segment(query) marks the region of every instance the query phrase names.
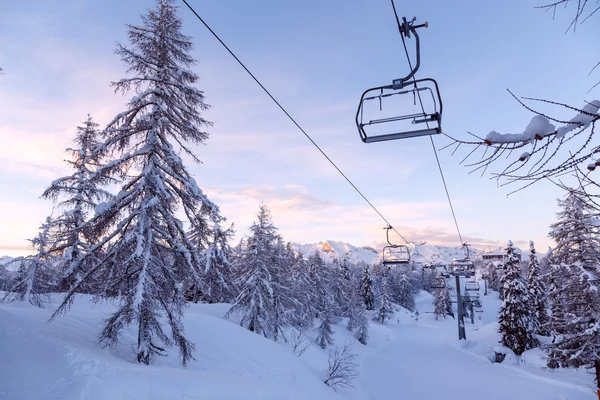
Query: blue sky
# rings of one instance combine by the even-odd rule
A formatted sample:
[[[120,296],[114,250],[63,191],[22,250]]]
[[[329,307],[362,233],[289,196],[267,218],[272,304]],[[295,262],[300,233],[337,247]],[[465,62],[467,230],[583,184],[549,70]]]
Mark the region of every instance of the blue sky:
[[[389,1],[211,1],[189,0],[191,4],[392,223],[409,239],[454,245],[459,244],[428,137],[365,145],[360,140],[353,121],[360,95],[366,88],[387,84],[408,70]],[[116,42],[126,43],[125,23],[139,23],[139,15],[154,4],[150,1],[39,0],[7,3],[0,14],[0,65],[6,70],[0,81],[0,254],[22,253],[39,224],[52,209],[52,203],[37,198],[52,180],[67,173],[63,149],[69,146],[77,124],[90,112],[102,126],[121,110],[129,97],[113,93],[108,82],[124,77],[124,67],[113,53]],[[271,207],[275,221],[287,241],[310,242],[332,239],[365,246],[383,240],[382,221],[286,118],[185,7],[180,8],[184,32],[194,38],[200,89],[204,90],[211,108],[205,117],[215,122],[208,144],[196,149],[203,165],[189,165],[201,186],[219,206],[224,214],[244,235],[262,200]],[[577,106],[600,97],[599,89],[586,93],[600,76],[588,72],[598,61],[597,39],[600,27],[593,18],[579,27],[576,33],[564,33],[574,10],[557,9],[557,15],[533,8],[544,1],[397,1],[398,14],[429,21],[430,28],[421,30],[422,59],[418,77],[434,77],[440,84],[444,105],[444,132],[465,139],[468,131],[484,135],[489,131],[516,132],[523,129],[532,116],[508,95],[506,87],[519,95],[563,101]],[[525,241],[534,240],[542,251],[551,244],[546,234],[557,210],[555,199],[563,194],[547,182],[506,198],[509,190],[458,165],[462,156],[439,153],[464,238],[483,247],[504,244],[508,238],[523,246]],[[442,136],[434,138],[439,148],[448,143]]]

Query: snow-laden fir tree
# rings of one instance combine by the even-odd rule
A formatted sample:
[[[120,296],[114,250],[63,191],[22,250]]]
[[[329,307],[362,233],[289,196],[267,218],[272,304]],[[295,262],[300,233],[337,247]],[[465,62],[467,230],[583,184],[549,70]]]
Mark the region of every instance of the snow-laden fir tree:
[[[594,368],[597,382],[600,385],[600,314],[600,297],[598,291],[598,269],[600,257],[600,250],[598,243],[597,212],[594,207],[571,192],[564,201],[558,201],[562,209],[558,214],[559,221],[551,226],[550,236],[555,240],[557,245],[552,251],[551,256],[552,280],[550,297],[552,302],[551,322],[553,341],[546,348],[548,352],[548,366],[552,368],[561,367],[581,367]]]
[[[527,285],[520,273],[520,261],[517,255],[517,251],[514,247],[512,241],[509,240],[506,250],[507,258],[505,265],[505,274],[501,280],[502,288],[504,295],[504,300],[499,312],[499,331],[501,335],[501,344],[511,349],[515,354],[520,355],[526,350],[530,349],[538,345],[539,343],[532,330],[532,315],[533,311],[530,307],[531,302],[529,293],[527,289]]]
[[[278,340],[280,336],[287,342],[283,329],[288,326],[292,325],[296,322],[294,314],[299,308],[298,300],[294,291],[294,283],[292,280],[293,275],[292,271],[295,265],[295,260],[292,247],[288,241],[287,245],[279,235],[276,251],[272,275],[273,283],[273,339]],[[295,327],[301,330],[303,324],[298,324]]]
[[[274,294],[277,284],[274,280],[277,266],[279,236],[271,218],[269,209],[262,203],[256,220],[250,228],[252,234],[245,240],[245,245],[237,259],[237,277],[235,282],[240,292],[228,314],[237,313],[242,315],[240,324],[251,331],[272,338],[277,328],[275,319],[274,300]]]
[[[194,292],[195,301],[202,300],[210,303],[225,302],[232,300],[233,288],[233,279],[231,262],[229,261],[232,253],[229,242],[234,234],[233,225],[228,228],[223,229],[219,223],[215,223],[212,228],[212,236],[205,249],[200,252],[200,265],[202,269],[202,285],[200,290]]]
[[[351,284],[348,263],[346,259],[339,260],[335,258],[331,267],[330,280],[327,284],[332,288],[335,308],[334,311],[334,315],[341,317],[348,317],[348,305],[350,285]]]
[[[96,150],[98,146],[99,133],[97,129],[98,125],[89,114],[81,126],[77,127],[75,139],[76,148],[68,148],[67,152],[71,154],[72,159],[67,161],[73,170],[73,174],[54,180],[41,197],[58,201],[57,208],[62,210],[62,214],[53,219],[54,228],[52,238],[49,248],[54,255],[62,255],[58,268],[61,272],[62,276],[59,287],[63,290],[68,290],[79,283],[85,274],[97,261],[97,257],[93,255],[87,258],[85,262],[78,262],[89,252],[91,245],[85,237],[86,224],[97,205],[101,202],[110,200],[112,195],[100,186],[110,183],[112,179],[106,175],[92,181],[96,171],[100,166]],[[78,291],[85,292],[94,292],[95,283],[90,283],[86,285],[80,285]]]
[[[379,292],[376,304],[377,304],[376,314],[373,316],[373,320],[378,322],[381,324],[385,324],[386,320],[390,319],[394,312],[392,296],[391,292],[392,286],[389,281],[390,281],[390,267],[383,267],[380,277],[379,281],[380,283],[379,288]]]
[[[349,288],[348,297],[348,320],[347,329],[354,333],[355,338],[362,344],[366,345],[368,338],[368,321],[366,313],[366,307],[363,299],[360,293],[358,281],[351,280],[351,284]]]
[[[317,313],[316,302],[313,291],[312,282],[309,273],[309,268],[307,260],[301,255],[295,255],[290,244],[288,242],[287,250],[289,261],[292,266],[290,273],[288,285],[290,286],[291,290],[292,309],[291,324],[300,330],[311,328],[314,323],[314,318]]]
[[[360,293],[366,307],[366,309],[370,311],[374,309],[374,304],[373,283],[370,271],[369,266],[365,264],[364,267],[363,272],[360,283]]]
[[[335,307],[334,288],[330,284],[332,275],[326,266],[324,261],[321,257],[318,250],[308,257],[309,275],[316,307],[316,315],[320,320],[316,342],[320,347],[325,348],[329,345],[333,344],[333,335],[332,326],[335,322]]]
[[[48,299],[47,295],[54,288],[53,275],[53,257],[48,251],[52,235],[51,230],[54,224],[50,216],[41,226],[38,234],[35,238],[30,240],[32,248],[35,252],[34,254],[29,256],[16,258],[10,261],[9,265],[12,264],[18,265],[17,275],[6,284],[7,290],[3,298],[3,302],[22,301],[27,301],[34,306],[42,308]]]
[[[448,314],[449,316],[448,310],[452,311],[452,307],[449,289],[446,284],[443,288],[436,288],[434,294],[434,316],[437,321],[440,317],[445,319]],[[438,274],[437,279],[441,278]]]
[[[201,230],[201,220],[208,214],[211,221],[220,222],[218,207],[205,196],[185,167],[178,153],[184,153],[199,162],[189,146],[204,143],[209,135],[202,129],[211,124],[201,116],[200,111],[207,109],[203,93],[191,85],[199,79],[189,68],[196,62],[189,54],[193,46],[189,37],[181,34],[181,23],[173,0],[157,0],[156,7],[142,16],[142,26],[127,25],[130,47],[118,45],[116,52],[127,67],[130,76],[112,84],[116,91],[137,93],[127,104],[127,108],[111,121],[104,132],[104,140],[99,149],[107,164],[95,172],[97,179],[112,177],[122,179],[121,190],[114,199],[98,206],[88,234],[95,244],[87,253],[101,256],[100,260],[82,277],[81,284],[94,275],[106,282],[106,292],[121,290],[120,305],[106,321],[100,337],[101,342],[109,345],[117,342],[120,334],[127,325],[135,324],[138,341],[136,350],[138,362],[147,364],[167,347],[174,344],[179,348],[182,365],[192,358],[193,344],[185,338],[181,320],[183,308],[186,304],[182,288],[184,282],[201,281],[200,260],[182,222],[175,215],[179,211],[186,215],[191,226]],[[55,314],[63,311],[79,285],[74,285]]]
[[[546,295],[539,272],[539,265],[534,244],[531,240],[530,243],[529,268],[527,283],[531,303],[529,306],[532,311],[532,328],[534,333],[539,334],[546,334],[545,328],[548,322],[548,316],[546,304]]]
[[[500,279],[498,273],[498,267],[492,262],[491,262],[487,265],[486,270],[487,268],[488,285],[489,289],[499,292],[500,292]]]
[[[393,299],[396,303],[410,311],[415,311],[415,298],[414,289],[415,289],[406,273],[402,271],[392,271],[391,276],[393,284]]]
[[[550,226],[549,236],[556,242],[556,246],[552,251],[552,263],[571,265],[577,264],[593,273],[600,264],[600,238],[598,228],[598,212],[590,202],[583,199],[572,191],[564,200],[557,200],[561,210],[557,213],[558,221]]]

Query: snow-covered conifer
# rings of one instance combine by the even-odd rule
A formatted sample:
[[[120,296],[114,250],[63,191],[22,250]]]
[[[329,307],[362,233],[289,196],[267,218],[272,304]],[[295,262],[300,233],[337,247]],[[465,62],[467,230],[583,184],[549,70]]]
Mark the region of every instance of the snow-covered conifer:
[[[512,242],[509,240],[506,250],[507,254],[507,260],[505,266],[506,270],[501,282],[504,295],[504,301],[500,309],[499,316],[499,331],[501,335],[501,343],[512,350],[515,354],[520,355],[525,351],[538,345],[539,344],[533,333],[531,326],[532,319],[531,315],[532,311],[529,306],[531,303],[526,283],[520,273],[520,262]]]
[[[592,272],[600,265],[600,240],[597,217],[598,212],[590,202],[583,199],[573,191],[563,200],[559,200],[558,203],[561,210],[557,213],[558,221],[551,225],[549,235],[558,244],[552,251],[552,262],[558,264],[573,265],[577,263],[583,268]]]
[[[449,293],[449,289],[447,285],[442,288],[436,288],[434,294],[434,315],[435,319],[444,318],[448,315],[448,309],[452,310],[451,300]],[[437,278],[439,279],[439,275]]]
[[[52,274],[52,257],[48,250],[53,222],[50,216],[41,226],[38,235],[30,241],[35,254],[30,256],[14,258],[9,264],[14,264],[18,265],[18,270],[16,276],[7,283],[7,291],[3,299],[4,302],[20,301],[27,301],[34,306],[42,308],[47,299],[47,295],[53,287]]]
[[[392,278],[394,283],[393,294],[393,298],[396,303],[410,311],[415,311],[415,299],[414,288],[409,279],[406,273],[399,271],[392,271]]]
[[[539,265],[533,241],[530,241],[529,270],[527,285],[531,303],[529,306],[532,311],[532,328],[535,334],[544,334],[547,332],[543,329],[546,327],[548,320],[548,315],[545,300],[546,296],[539,273]]]
[[[309,268],[307,260],[300,255],[295,256],[289,243],[287,249],[289,259],[292,266],[291,269],[289,283],[291,290],[292,307],[291,324],[295,327],[301,330],[313,327],[315,315],[317,314],[316,305],[316,300],[313,293],[313,289],[309,272]]]
[[[360,294],[359,285],[357,281],[351,280],[348,295],[348,320],[347,329],[354,333],[355,338],[362,344],[366,344],[368,339],[368,322],[366,314],[366,307],[363,299]]]
[[[96,256],[89,256],[85,262],[78,262],[89,252],[91,245],[85,237],[85,225],[98,204],[103,201],[108,201],[113,196],[99,186],[102,184],[107,184],[112,181],[109,176],[91,181],[99,167],[98,155],[95,151],[98,146],[98,126],[89,114],[81,127],[78,125],[74,141],[77,147],[67,149],[73,159],[67,161],[74,171],[71,175],[60,178],[52,182],[42,195],[43,198],[58,200],[57,207],[62,210],[62,214],[54,218],[53,222],[54,226],[52,238],[49,249],[54,255],[62,255],[58,268],[62,275],[60,286],[61,290],[68,290],[80,282],[84,275],[96,262]],[[86,292],[96,291],[90,286],[97,286],[92,283],[79,286],[79,291]]]
[[[379,293],[377,301],[377,308],[376,313],[373,318],[373,320],[383,324],[393,315],[394,311],[392,300],[391,290],[391,286],[389,282],[390,278],[390,272],[389,267],[384,267],[381,274],[380,278]]]
[[[588,202],[571,192],[565,200],[558,200],[562,209],[558,214],[559,221],[551,225],[552,230],[549,234],[557,243],[550,255],[551,270],[549,299],[552,303],[550,324],[553,341],[545,348],[548,352],[548,366],[552,368],[561,367],[586,367],[595,369],[596,376],[600,377],[600,357],[597,352],[600,347],[600,296],[598,292],[598,266],[600,262],[600,251],[597,222],[597,210]]]
[[[233,289],[233,280],[231,264],[229,260],[232,254],[229,241],[234,234],[233,225],[226,229],[222,229],[219,223],[214,223],[212,230],[213,234],[207,248],[201,253],[200,260],[203,271],[202,276],[202,292],[203,300],[212,303],[229,301],[232,297]]]
[[[374,306],[373,283],[368,265],[365,265],[364,267],[362,276],[360,284],[360,292],[367,310],[373,310]]]
[[[308,259],[309,269],[309,274],[313,290],[312,292],[315,300],[316,310],[316,315],[321,321],[318,330],[318,335],[316,341],[320,347],[325,348],[329,345],[333,344],[333,335],[332,326],[335,321],[335,300],[333,290],[335,289],[329,284],[331,275],[328,270],[317,249]]]
[[[95,173],[96,178],[113,177],[121,179],[122,189],[113,200],[99,205],[88,232],[95,243],[88,253],[100,256],[100,261],[83,276],[81,283],[94,275],[106,282],[106,291],[122,289],[121,301],[114,314],[107,319],[100,338],[106,345],[116,343],[123,329],[132,323],[136,325],[138,342],[136,351],[138,362],[147,364],[168,346],[174,344],[179,348],[182,365],[192,358],[193,344],[185,338],[181,321],[183,308],[186,304],[182,288],[183,282],[202,281],[197,252],[176,213],[179,209],[186,215],[191,225],[199,229],[202,218],[208,214],[211,221],[220,222],[218,207],[205,196],[185,167],[178,153],[184,153],[199,162],[189,146],[204,143],[209,135],[202,129],[211,124],[201,116],[200,111],[207,109],[202,92],[191,85],[199,79],[189,68],[196,62],[190,55],[192,44],[191,39],[181,33],[181,23],[173,0],[157,0],[156,7],[143,15],[141,26],[128,25],[129,48],[119,44],[116,51],[126,66],[130,76],[113,83],[114,90],[126,93],[132,90],[137,94],[129,100],[126,110],[116,115],[104,131],[104,139],[99,148],[100,153],[108,162]],[[79,288],[75,284],[55,314],[65,310],[69,300]],[[164,321],[169,325],[165,331]]]
[[[245,241],[245,247],[237,260],[239,264],[237,272],[236,284],[240,292],[228,314],[237,313],[243,315],[240,324],[249,330],[268,337],[273,337],[275,331],[274,308],[274,294],[275,288],[274,275],[277,261],[279,236],[270,216],[270,212],[266,205],[262,204],[257,215],[257,221],[253,223],[250,229],[252,233]]]

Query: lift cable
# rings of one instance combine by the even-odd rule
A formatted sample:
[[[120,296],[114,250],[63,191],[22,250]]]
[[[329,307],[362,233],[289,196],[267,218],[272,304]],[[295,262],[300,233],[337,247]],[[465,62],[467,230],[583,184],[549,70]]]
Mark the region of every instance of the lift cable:
[[[384,216],[346,175],[299,124],[281,104],[276,99],[256,77],[210,27],[186,0],[182,0],[183,2],[198,19],[221,44],[238,63],[251,77],[271,99],[292,122],[340,174],[380,217],[398,236],[412,248],[416,254],[423,258],[426,262],[431,263],[428,259],[418,251],[416,247],[412,244],[399,232],[394,228]]]
[[[454,221],[455,225],[461,245],[464,249],[465,244],[463,240],[457,220],[453,205],[446,182],[442,167],[439,158],[437,150],[433,139],[431,135],[429,136],[436,160],[439,171],[448,201]],[[400,34],[405,52],[408,61],[409,67],[412,70],[413,69],[411,60],[409,55],[404,37],[402,33]],[[399,31],[401,29],[401,25],[396,9],[394,0],[391,0],[391,2],[398,27]],[[421,106],[422,112],[425,113],[425,111],[421,97],[420,91],[417,91],[417,95]],[[466,251],[466,256],[468,259],[468,248]],[[417,88],[417,84],[414,82],[415,89]],[[425,121],[428,127],[429,129],[429,123]]]

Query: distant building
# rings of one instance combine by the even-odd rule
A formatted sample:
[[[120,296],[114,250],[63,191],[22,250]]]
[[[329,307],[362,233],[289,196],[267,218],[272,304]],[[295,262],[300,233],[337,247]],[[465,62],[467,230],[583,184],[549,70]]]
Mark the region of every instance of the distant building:
[[[496,251],[485,252],[480,255],[486,264],[491,262],[498,267],[503,267],[506,260],[506,252],[502,250],[494,250]],[[515,252],[518,259],[521,260],[521,252],[519,248],[515,248]]]

